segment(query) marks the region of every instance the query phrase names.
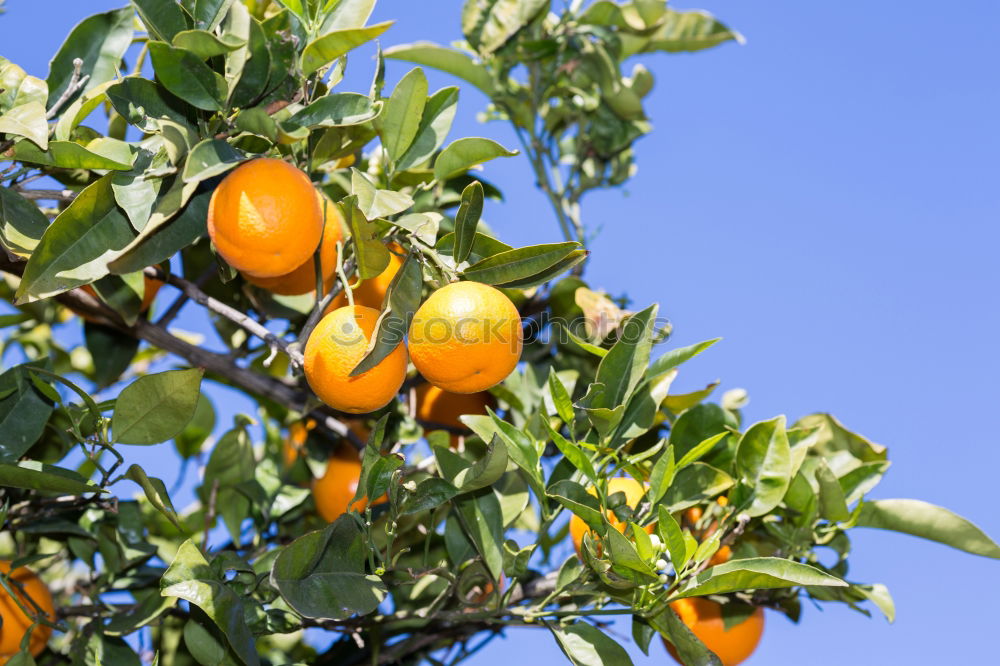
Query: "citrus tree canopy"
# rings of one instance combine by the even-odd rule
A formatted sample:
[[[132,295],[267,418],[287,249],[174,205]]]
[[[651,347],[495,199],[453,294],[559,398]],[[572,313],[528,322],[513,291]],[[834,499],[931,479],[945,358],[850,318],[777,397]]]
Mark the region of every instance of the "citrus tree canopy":
[[[691,665],[737,665],[752,653],[764,630],[764,608],[798,619],[805,600],[895,614],[887,588],[848,577],[849,531],[866,526],[916,535],[985,557],[1000,558],[1000,547],[968,520],[919,500],[868,498],[890,465],[886,451],[825,413],[744,423],[744,393],[673,392],[670,385],[685,363],[717,340],[676,348],[656,303],[631,309],[586,281],[586,263],[623,259],[589,255],[583,205],[587,192],[624,184],[635,170],[633,145],[651,130],[643,104],[654,83],[643,54],[692,52],[743,39],[707,12],[674,10],[662,0],[468,0],[453,21],[460,41],[448,46],[424,42],[379,48],[367,90],[348,90],[342,80],[353,48],[392,39],[391,22],[370,22],[375,0],[136,0],[77,24],[53,57],[47,79],[28,75],[10,52],[0,59],[0,284],[3,365],[0,385],[0,664],[371,664],[460,662],[508,626],[540,626],[574,664],[630,664],[619,637],[605,631],[613,615],[627,619],[638,648]],[[490,162],[522,154],[552,209],[549,243],[514,248],[492,232],[483,217],[502,193],[488,181]],[[160,470],[131,463],[137,445],[200,464],[195,503],[178,510]],[[484,118],[509,124],[518,144],[449,134],[462,88],[488,96]],[[212,399],[221,385],[250,397],[258,409],[218,428]],[[226,349],[217,352],[172,324],[181,309],[194,310]],[[386,58],[410,64],[391,91],[383,82]],[[450,74],[456,85],[430,90],[427,68]],[[304,629],[325,630],[325,641],[308,639]]]

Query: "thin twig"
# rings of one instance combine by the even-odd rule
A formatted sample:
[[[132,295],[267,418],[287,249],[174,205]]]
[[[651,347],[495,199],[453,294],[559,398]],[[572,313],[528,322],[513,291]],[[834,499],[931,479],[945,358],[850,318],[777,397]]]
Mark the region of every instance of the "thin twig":
[[[91,75],[85,75],[81,77],[81,72],[84,61],[78,57],[73,60],[73,72],[69,83],[66,89],[49,110],[46,114],[46,119],[51,119],[55,117],[61,108],[78,90],[84,86],[89,79]]]
[[[68,189],[59,190],[51,189],[21,189],[16,186],[13,189],[24,198],[32,200],[53,200],[63,202],[70,202],[76,198],[77,193]]]

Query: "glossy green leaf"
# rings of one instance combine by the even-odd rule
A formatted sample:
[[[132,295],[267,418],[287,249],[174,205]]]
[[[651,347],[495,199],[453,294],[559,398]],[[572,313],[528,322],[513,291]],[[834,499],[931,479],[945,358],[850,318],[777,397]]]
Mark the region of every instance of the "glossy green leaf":
[[[39,102],[44,108],[47,104],[48,94],[48,84],[43,80],[27,74],[24,69],[0,56],[0,112],[9,109],[31,102]]]
[[[722,338],[716,338],[688,346],[668,351],[653,362],[650,366],[647,376],[652,377],[658,376],[676,367],[704,351]]]
[[[374,611],[387,594],[386,587],[377,576],[364,574],[367,549],[358,528],[351,515],[344,514],[323,531],[312,532],[298,538],[282,550],[275,560],[271,572],[271,582],[291,608],[305,617],[341,619],[357,614],[364,615]]]
[[[41,436],[53,410],[52,402],[31,382],[31,376],[24,365],[10,367],[0,375],[0,392],[3,396],[0,400],[0,433],[4,433],[0,440],[0,461],[9,462],[15,461],[27,452]]]
[[[0,246],[17,256],[26,257],[36,248],[49,224],[48,220],[38,207],[11,189],[0,186]]]
[[[403,155],[396,160],[395,167],[397,171],[404,171],[427,162],[443,144],[452,125],[457,109],[459,93],[457,87],[448,87],[437,91],[426,101],[417,131],[409,147]]]
[[[191,30],[185,30],[174,35],[170,41],[173,46],[193,53],[202,60],[234,51],[244,46],[246,42],[231,35],[224,34],[219,36],[205,30],[195,29]]]
[[[679,589],[677,598],[721,594],[751,589],[755,590],[793,587],[802,585],[821,586],[846,587],[846,583],[840,579],[825,573],[814,567],[787,559],[770,557],[759,557],[731,561],[708,569],[696,575]]]
[[[126,246],[122,251],[115,253],[114,258],[108,265],[109,270],[117,275],[141,270],[145,267],[167,261],[179,251],[207,234],[206,219],[212,192],[208,190],[200,192],[184,204],[177,213],[175,206],[184,201],[184,195],[194,189],[196,184],[174,190],[171,194],[159,198],[149,221],[141,234]]]
[[[743,37],[737,32],[733,31],[705,11],[677,11],[668,9],[661,21],[660,27],[650,36],[635,41],[640,45],[636,50],[643,53],[662,51],[670,53],[689,52],[712,48],[728,41],[743,42]],[[626,41],[627,54],[631,55],[630,41]]]
[[[90,482],[78,473],[59,467],[29,460],[18,463],[0,463],[0,486],[6,486],[62,495],[76,495],[99,492],[104,492],[96,485]]]
[[[493,255],[512,250],[512,247],[490,236],[477,231],[474,235],[469,260],[477,262]],[[453,232],[444,235],[436,242],[435,249],[440,253],[447,254],[453,252],[455,241],[455,235]]]
[[[567,424],[571,423],[575,417],[572,401],[569,392],[559,377],[555,368],[551,368],[549,374],[547,383],[552,402],[559,417]]]
[[[302,53],[300,62],[302,71],[307,76],[357,47],[381,35],[392,25],[392,20],[359,28],[350,28],[331,31],[308,43]]]
[[[462,192],[460,205],[455,217],[455,242],[453,250],[453,258],[457,264],[466,260],[471,252],[478,224],[482,214],[484,203],[484,193],[482,185],[479,181],[473,181]]]
[[[375,6],[375,0],[327,0],[322,13],[324,17],[318,33],[322,34],[335,30],[363,27],[369,18]]]
[[[493,95],[494,87],[492,79],[486,67],[476,62],[467,54],[429,42],[417,42],[410,44],[398,45],[385,50],[385,58],[407,61],[440,70],[458,77],[477,88],[488,96]]]
[[[624,648],[602,631],[592,624],[582,621],[578,621],[572,624],[562,625],[545,622],[546,626],[555,637],[560,648],[574,666],[631,666],[632,662]]]
[[[134,464],[127,469],[125,477],[135,482],[142,488],[145,495],[154,508],[161,512],[165,517],[181,531],[183,530],[171,501],[165,485],[159,478],[147,476],[146,472],[138,465]]]
[[[94,383],[101,388],[109,386],[119,380],[122,375],[129,367],[139,348],[140,341],[134,337],[110,327],[92,323],[84,322],[84,340],[94,362]]]
[[[367,218],[359,208],[357,197],[352,195],[339,204],[344,218],[351,233],[351,239],[355,246],[355,259],[357,263],[357,274],[362,279],[369,279],[380,275],[388,265],[390,258],[389,251],[380,238],[377,226]]]
[[[547,494],[561,505],[583,520],[592,530],[599,534],[604,534],[606,528],[600,503],[597,497],[587,492],[580,484],[567,479],[563,479],[552,484],[547,490]]]
[[[182,0],[194,20],[194,27],[210,31],[213,30],[220,24],[229,8],[233,4],[234,0]]]
[[[466,0],[462,12],[462,31],[470,45],[482,53],[491,53],[497,50],[526,25],[541,11],[549,5],[548,0]]]
[[[188,29],[188,25],[180,5],[176,2],[167,2],[163,0],[132,0],[132,3],[150,34],[151,38],[163,41],[170,42],[177,33]]]
[[[373,101],[370,97],[355,93],[346,92],[330,94],[319,98],[297,112],[289,118],[288,122],[291,126],[312,128],[321,127],[325,128],[351,126],[369,122],[375,119],[382,112],[383,107],[381,103]]]
[[[403,506],[401,513],[405,515],[434,509],[458,495],[459,491],[450,483],[438,477],[429,477],[418,484],[413,492],[407,499]]]
[[[712,436],[704,440],[693,448],[686,452],[684,456],[677,463],[678,468],[686,466],[698,460],[714,448],[714,446],[730,433],[723,432]]]
[[[357,205],[366,218],[370,220],[403,212],[413,205],[413,199],[405,193],[392,190],[378,189],[365,174],[356,168],[351,168],[351,175],[352,192],[357,198]]]
[[[14,146],[14,156],[18,161],[47,166],[69,169],[100,169],[126,171],[132,168],[133,156],[128,149],[122,151],[117,148],[123,144],[99,143],[93,142],[86,147],[71,141],[49,141],[47,150],[43,151],[32,143],[20,142]]]
[[[494,579],[499,581],[503,570],[503,522],[500,504],[495,494],[487,489],[474,495],[457,498],[453,501],[456,511],[461,515],[464,528]]]
[[[176,450],[183,460],[199,454],[205,442],[214,430],[216,422],[216,414],[211,401],[203,392],[199,397],[193,417],[174,441]]]
[[[230,103],[232,107],[243,108],[251,106],[266,91],[271,65],[271,54],[268,48],[268,41],[261,23],[251,15],[249,27],[247,50],[247,59],[244,63],[238,79],[234,84],[230,82]]]
[[[168,371],[140,377],[122,391],[117,400],[112,420],[112,429],[115,441],[124,444],[155,444],[172,438],[181,432],[193,416],[199,395],[203,369],[189,369]]]
[[[115,203],[109,174],[85,188],[67,208],[63,210],[44,234],[26,266],[17,294],[18,302],[27,302],[42,298],[47,298],[92,281],[107,274],[106,260],[113,252],[127,246],[134,237],[130,224]]]
[[[491,485],[500,479],[506,470],[508,459],[506,446],[496,436],[487,447],[485,454],[471,465],[460,470],[450,481],[462,492],[471,492]]]
[[[609,351],[602,359],[598,367],[595,381],[605,385],[604,406],[612,408],[626,403],[647,369],[652,342],[653,329],[659,306],[655,304],[630,317],[621,324],[618,339]]]
[[[33,142],[43,151],[47,149],[49,128],[45,115],[46,115],[45,107],[39,102],[29,102],[13,108],[0,115],[0,133],[23,137]]]
[[[224,78],[211,69],[192,52],[172,46],[163,42],[153,41],[149,43],[150,56],[157,78],[162,85],[179,98],[200,109],[210,111],[222,111],[222,102],[228,94],[228,87]]]
[[[487,284],[503,286],[510,283],[537,275],[565,258],[581,247],[575,242],[556,243],[528,246],[498,253],[481,260],[465,269],[462,274],[468,279]]]
[[[498,157],[514,157],[519,151],[509,151],[497,142],[490,139],[475,137],[468,137],[456,140],[449,144],[438,156],[434,164],[434,175],[437,180],[443,181],[465,172],[472,167]]]
[[[767,514],[780,503],[791,482],[791,459],[787,436],[785,430],[785,418],[781,416],[774,419],[757,423],[752,426],[743,434],[737,447],[735,461],[737,470],[744,484],[750,489],[752,502],[746,511],[752,517]]]
[[[883,462],[888,458],[885,447],[871,442],[865,438],[850,431],[831,415],[819,413],[800,418],[794,425],[804,429],[817,429],[811,450],[828,460],[840,460],[845,452],[859,461],[855,465],[872,462]],[[843,468],[835,468],[841,475],[849,469]],[[839,467],[844,467],[843,461]]]
[[[386,296],[388,308],[383,316],[379,319],[375,336],[371,341],[364,357],[352,371],[352,376],[362,373],[374,367],[395,350],[403,341],[413,316],[420,304],[422,289],[422,272],[419,262],[414,255],[410,253],[404,260],[402,265],[390,284]]]
[[[609,527],[605,531],[603,542],[607,550],[608,555],[614,564],[625,567],[640,574],[648,582],[653,582],[657,580],[658,576],[656,572],[645,559],[640,556],[634,543],[626,536],[613,527]]]
[[[413,69],[401,78],[386,103],[378,124],[383,146],[386,150],[391,160],[397,160],[407,151],[417,134],[427,100],[428,88],[427,78],[419,67]]]
[[[161,592],[163,596],[183,599],[200,608],[219,628],[234,651],[247,666],[257,666],[260,662],[255,647],[254,637],[246,623],[244,603],[232,589],[221,581],[198,548],[190,539],[180,546],[175,557],[161,579]]]
[[[47,79],[49,94],[47,107],[51,107],[63,95],[70,84],[74,73],[73,61],[79,57],[83,62],[79,76],[89,76],[86,84],[68,98],[66,103],[70,103],[83,92],[115,78],[120,68],[120,62],[131,42],[133,34],[133,7],[125,7],[88,17],[75,26],[50,63],[50,70]]]
[[[649,494],[650,501],[655,504],[663,497],[671,485],[676,474],[677,466],[672,445],[667,445],[663,452],[654,464],[650,473],[650,477],[649,481],[650,485]]]
[[[675,572],[680,573],[688,562],[687,550],[682,530],[671,513],[664,505],[658,505],[657,510],[657,529],[665,545]]]
[[[188,124],[188,119],[184,112],[177,108],[177,102],[164,87],[153,81],[136,76],[127,76],[108,87],[106,93],[108,100],[119,114],[132,124],[146,132],[158,131],[161,127],[155,120],[166,118],[180,125]]]
[[[824,460],[819,459],[815,477],[819,487],[818,502],[819,513],[824,518],[831,521],[846,521],[851,516],[843,491],[838,480]]]
[[[682,469],[678,470],[672,483],[661,501],[673,512],[704,503],[733,486],[734,482],[732,478],[723,471],[701,462],[694,462]]]
[[[710,650],[701,641],[684,623],[672,608],[668,606],[659,614],[648,618],[649,623],[674,646],[683,663],[701,666],[723,666],[723,662]]]
[[[205,139],[192,148],[186,159],[182,175],[184,182],[195,182],[207,179],[223,173],[239,165],[246,157],[243,153],[233,147],[226,141],[222,139]]]
[[[908,499],[887,499],[864,502],[856,525],[899,532],[938,542],[973,554],[1000,559],[1000,546],[975,525],[966,519],[946,509],[920,500]]]

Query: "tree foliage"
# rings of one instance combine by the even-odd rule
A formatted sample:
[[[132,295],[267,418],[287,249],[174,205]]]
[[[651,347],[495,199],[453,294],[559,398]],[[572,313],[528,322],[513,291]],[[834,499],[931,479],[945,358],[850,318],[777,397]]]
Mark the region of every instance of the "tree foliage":
[[[160,664],[409,663],[446,651],[453,664],[508,626],[543,625],[572,663],[628,664],[629,656],[605,628],[609,616],[631,617],[634,640],[644,652],[659,632],[689,664],[719,663],[669,608],[677,598],[713,595],[735,623],[749,605],[770,607],[797,621],[803,599],[844,603],[866,614],[868,601],[891,620],[894,606],[886,588],[848,576],[849,530],[868,526],[925,537],[979,555],[1000,559],[1000,546],[959,515],[917,500],[867,500],[889,466],[887,452],[826,414],[743,423],[744,393],[670,392],[682,365],[717,341],[660,351],[670,332],[655,304],[633,312],[583,281],[587,239],[580,202],[593,189],[622,185],[635,170],[633,144],[651,130],[643,105],[654,79],[637,56],[707,49],[742,38],[706,12],[674,10],[661,0],[552,3],[542,0],[469,0],[457,20],[465,41],[453,48],[424,42],[387,48],[384,57],[416,64],[387,91],[381,49],[369,91],[345,91],[341,82],[352,49],[392,34],[390,22],[369,23],[375,0],[133,0],[130,6],[91,16],[72,30],[43,80],[0,58],[0,255],[4,365],[0,383],[0,553],[41,573],[57,594],[58,617],[36,617],[58,632],[37,663],[140,664],[136,635]],[[324,406],[310,392],[300,372],[305,341],[346,280],[373,278],[386,266],[389,240],[405,259],[383,304],[378,334],[358,372],[382,360],[429,291],[458,279],[502,287],[521,310],[526,341],[520,367],[492,391],[495,410],[461,417],[466,429],[441,427],[414,418],[414,376],[388,408],[354,421]],[[213,187],[236,165],[258,156],[280,157],[297,165],[340,207],[350,231],[339,278],[330,291],[286,298],[253,287],[213,252],[205,227]],[[552,207],[560,235],[545,244],[514,248],[496,237],[482,218],[500,194],[480,166],[523,152]],[[388,501],[323,522],[303,479],[321,476],[332,449],[346,439],[361,451],[357,496]],[[521,142],[516,150],[484,137],[449,137],[460,87],[430,91],[423,67],[442,70],[489,97],[485,118],[508,122]],[[202,466],[193,506],[175,507],[161,471],[129,463],[130,446],[154,446]],[[223,386],[251,397],[259,409],[220,429],[208,387]],[[195,308],[226,348],[219,353],[171,324],[182,307]],[[302,457],[286,466],[283,451],[289,427],[309,423]],[[638,480],[646,494],[632,507],[606,485],[616,475]],[[151,318],[142,301],[157,280],[174,299]],[[578,556],[567,548],[570,514],[588,525]],[[303,637],[305,627],[329,631],[322,649]],[[36,663],[25,651],[10,664]]]

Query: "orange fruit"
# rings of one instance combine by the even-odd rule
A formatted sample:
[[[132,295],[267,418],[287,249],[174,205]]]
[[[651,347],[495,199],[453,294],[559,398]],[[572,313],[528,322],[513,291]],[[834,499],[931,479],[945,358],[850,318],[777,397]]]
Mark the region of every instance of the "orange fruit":
[[[312,491],[318,514],[328,522],[333,522],[341,515],[350,510],[364,511],[368,504],[367,498],[362,498],[352,504],[351,501],[356,493],[361,471],[361,464],[357,452],[350,446],[343,447],[329,459],[326,471],[322,477],[314,481]],[[375,505],[385,503],[387,499],[384,495],[371,504]]]
[[[646,490],[641,484],[629,477],[617,477],[608,480],[607,495],[611,495],[620,492],[625,494],[627,505],[634,509],[645,494]],[[591,530],[584,521],[574,514],[570,519],[569,531],[574,547],[578,555],[582,558],[582,542],[584,534]],[[619,520],[613,511],[609,510],[605,513],[611,525],[621,533],[625,533],[627,523]],[[644,528],[646,532],[652,534],[655,528],[653,524]],[[587,491],[593,496],[597,496],[596,490],[592,485]]]
[[[0,651],[0,666],[6,664],[8,660],[19,652],[22,639],[34,620],[19,607],[17,602],[4,588],[0,587]],[[55,621],[55,612],[52,597],[46,585],[29,569],[22,567],[11,571],[9,561],[0,561],[0,571],[22,585],[22,592],[15,592],[23,605],[34,613],[35,605],[44,613],[49,621]],[[52,633],[52,628],[38,623],[32,631],[29,641],[29,650],[32,656],[36,656],[43,651]]]
[[[309,432],[316,426],[315,420],[309,419],[304,421],[296,421],[289,426],[288,436],[285,440],[282,447],[282,460],[286,468],[291,466],[303,455]],[[367,441],[370,431],[363,420],[357,419],[346,419],[345,422],[349,429],[363,442]]]
[[[398,272],[403,263],[403,259],[396,253],[405,254],[403,248],[393,242],[388,246],[390,250],[390,259],[388,265],[378,276],[360,281],[352,291],[355,305],[361,305],[375,309],[380,311],[386,294],[393,279]],[[326,312],[331,312],[348,304],[345,291],[341,291],[333,300]]]
[[[356,376],[350,376],[353,369],[361,361],[374,334],[379,312],[374,309],[358,305],[340,308],[324,316],[307,341],[304,352],[305,376],[310,386],[319,398],[334,409],[351,413],[367,413],[383,407],[390,402],[402,386],[407,371],[407,355],[402,343],[374,367]]]
[[[709,560],[709,566],[715,566],[724,564],[730,560],[732,556],[732,552],[731,547],[727,545],[723,545],[719,549]]]
[[[335,278],[338,264],[337,243],[343,240],[342,219],[338,207],[326,197],[319,195],[325,218],[322,240],[320,247],[320,263],[325,291],[332,287]],[[245,278],[254,285],[280,295],[298,295],[313,292],[316,286],[315,256],[311,256],[304,263],[290,273],[275,277],[258,277],[244,273]]]
[[[466,281],[452,283],[434,291],[415,313],[409,331],[409,350],[411,358],[418,371],[432,384],[449,392],[466,394],[483,391],[503,381],[515,368],[520,358],[522,346],[521,318],[518,311],[509,298],[496,288],[477,282]]]
[[[764,615],[762,607],[756,608],[752,615],[741,623],[726,630],[722,616],[722,606],[718,603],[705,598],[694,597],[681,599],[671,603],[671,607],[690,630],[713,652],[718,656],[724,666],[736,666],[749,658],[756,648],[761,638],[764,626]],[[664,639],[667,650],[676,661],[681,662],[673,646]]]
[[[451,393],[428,383],[423,383],[416,388],[416,418],[430,428],[442,426],[465,432],[469,430],[458,418],[463,415],[487,415],[487,407],[496,405],[493,396],[487,392],[464,394]],[[452,449],[458,445],[459,436],[452,432],[450,436]]]
[[[210,200],[207,223],[209,235],[220,256],[235,269],[254,277],[274,277],[286,275],[306,263],[319,245],[323,230],[323,214],[313,185],[306,174],[280,159],[259,158],[244,163],[229,173],[215,189]]]

